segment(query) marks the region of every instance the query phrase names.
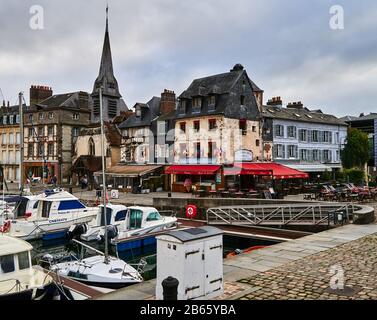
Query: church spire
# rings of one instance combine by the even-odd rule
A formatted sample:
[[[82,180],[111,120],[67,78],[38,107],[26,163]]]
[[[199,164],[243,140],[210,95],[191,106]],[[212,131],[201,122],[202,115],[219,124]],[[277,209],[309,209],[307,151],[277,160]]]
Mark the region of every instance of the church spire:
[[[119,89],[118,86],[117,81],[114,75],[113,68],[111,49],[109,36],[108,19],[108,4],[106,10],[106,26],[103,47],[101,61],[100,65],[99,74],[95,82],[93,90],[93,95],[97,90],[102,85],[104,89],[102,93],[120,97]]]

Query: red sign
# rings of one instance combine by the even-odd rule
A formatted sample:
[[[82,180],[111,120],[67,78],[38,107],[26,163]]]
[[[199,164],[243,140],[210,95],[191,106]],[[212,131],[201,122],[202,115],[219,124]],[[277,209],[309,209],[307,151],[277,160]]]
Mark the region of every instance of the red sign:
[[[190,219],[192,219],[196,217],[197,215],[197,207],[194,205],[189,205],[187,206],[186,207],[186,217]]]

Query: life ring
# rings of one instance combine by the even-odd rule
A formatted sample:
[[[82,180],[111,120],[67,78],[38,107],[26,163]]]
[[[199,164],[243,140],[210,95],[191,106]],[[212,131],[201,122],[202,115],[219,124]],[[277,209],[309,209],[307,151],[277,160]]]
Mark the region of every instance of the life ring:
[[[0,227],[0,231],[1,233],[5,233],[9,231],[11,224],[11,223],[9,220],[7,221]]]

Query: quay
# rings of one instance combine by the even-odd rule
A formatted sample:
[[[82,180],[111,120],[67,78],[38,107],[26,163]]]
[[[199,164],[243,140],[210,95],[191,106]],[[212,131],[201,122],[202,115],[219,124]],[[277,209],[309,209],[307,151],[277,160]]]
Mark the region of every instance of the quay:
[[[374,252],[374,248],[377,243],[377,224],[361,225],[352,224],[273,245],[259,250],[223,260],[224,272],[224,294],[216,299],[222,300],[243,299],[257,300],[274,299],[369,299],[377,298],[377,256]],[[155,300],[155,290],[156,280],[151,280],[140,284],[125,288],[93,298],[100,300]],[[344,269],[345,284],[349,290],[333,293],[330,288],[331,270],[335,266]]]

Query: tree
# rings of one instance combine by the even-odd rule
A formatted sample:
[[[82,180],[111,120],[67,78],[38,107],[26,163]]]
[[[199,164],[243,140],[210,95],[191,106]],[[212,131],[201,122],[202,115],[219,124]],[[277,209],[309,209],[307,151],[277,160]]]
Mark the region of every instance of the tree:
[[[365,165],[370,158],[370,146],[368,136],[367,134],[355,128],[350,128],[349,127],[345,146],[341,153],[341,157],[342,163],[345,168],[350,169],[356,167],[360,168],[360,169],[364,170]]]

